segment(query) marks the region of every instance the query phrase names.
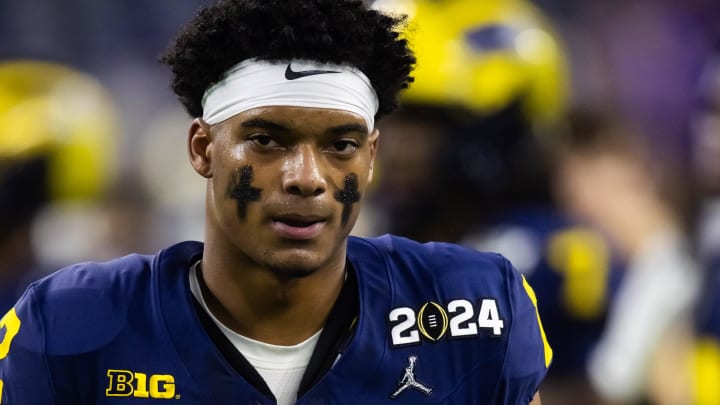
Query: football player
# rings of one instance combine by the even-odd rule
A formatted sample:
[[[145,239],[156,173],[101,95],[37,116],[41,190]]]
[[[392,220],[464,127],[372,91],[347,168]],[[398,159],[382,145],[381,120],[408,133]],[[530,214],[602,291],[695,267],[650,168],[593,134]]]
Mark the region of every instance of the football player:
[[[372,175],[380,136],[375,122],[395,109],[397,93],[410,84],[414,57],[398,30],[403,20],[367,8],[360,0],[224,0],[203,8],[181,33],[163,59],[175,73],[172,86],[192,118],[186,141],[191,165],[206,181],[205,243],[189,241],[176,244],[151,256],[132,255],[104,263],[84,263],[71,266],[31,285],[19,302],[0,321],[5,332],[0,341],[0,375],[3,404],[85,403],[262,404],[450,404],[539,404],[538,388],[553,357],[536,310],[536,297],[526,281],[505,258],[443,243],[422,244],[396,236],[367,239],[349,236]]]

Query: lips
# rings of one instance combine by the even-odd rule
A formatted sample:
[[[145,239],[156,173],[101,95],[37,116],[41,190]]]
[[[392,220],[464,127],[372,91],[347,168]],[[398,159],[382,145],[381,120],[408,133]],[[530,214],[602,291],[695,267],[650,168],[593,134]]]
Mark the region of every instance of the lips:
[[[293,215],[286,215],[276,216],[272,218],[272,229],[282,238],[296,240],[308,240],[319,236],[327,222],[325,218],[317,216],[308,216],[291,214]]]

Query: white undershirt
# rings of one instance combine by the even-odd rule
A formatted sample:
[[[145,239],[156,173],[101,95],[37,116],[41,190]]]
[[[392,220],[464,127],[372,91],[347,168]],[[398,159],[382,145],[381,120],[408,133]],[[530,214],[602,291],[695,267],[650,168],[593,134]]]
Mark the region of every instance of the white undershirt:
[[[267,384],[277,401],[277,405],[287,405],[294,404],[297,400],[297,393],[303,376],[322,331],[322,329],[306,340],[296,345],[290,346],[281,346],[269,344],[248,338],[233,331],[219,321],[209,309],[202,294],[197,276],[197,264],[191,268],[189,280],[191,292],[219,328],[235,347],[258,372]]]

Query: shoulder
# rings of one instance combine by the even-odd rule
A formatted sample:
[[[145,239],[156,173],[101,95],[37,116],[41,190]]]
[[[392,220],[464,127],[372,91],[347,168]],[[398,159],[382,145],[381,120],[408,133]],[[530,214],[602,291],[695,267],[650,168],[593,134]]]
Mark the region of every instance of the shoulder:
[[[38,295],[49,297],[53,297],[57,295],[62,295],[69,291],[83,295],[83,291],[95,291],[112,289],[121,286],[130,287],[126,284],[122,284],[121,280],[136,279],[143,276],[145,271],[149,269],[149,264],[152,260],[152,256],[134,254],[104,262],[86,262],[74,264],[61,269],[31,284],[31,288]]]
[[[483,252],[464,246],[452,243],[440,242],[434,242],[422,243],[403,237],[388,234],[379,237],[371,238],[350,237],[350,250],[373,249],[380,255],[400,261],[410,261],[417,260],[454,263],[470,261],[474,261],[480,264],[497,265],[507,261],[499,253]]]
[[[421,243],[406,238],[390,235],[385,235],[377,238],[351,238],[349,249],[349,255],[353,258],[361,258],[374,261],[378,264],[383,263],[392,274],[392,278],[400,280],[407,278],[433,280],[440,282],[449,282],[474,280],[483,281],[483,285],[504,285],[508,282],[508,278],[515,275],[515,271],[507,259],[498,253],[483,252],[456,244],[439,242]]]
[[[61,269],[46,277],[32,283],[30,287],[39,302],[51,309],[45,302],[50,301],[58,304],[67,305],[78,300],[83,301],[101,297],[122,301],[123,297],[133,296],[137,289],[144,290],[154,273],[182,262],[186,262],[193,256],[201,256],[202,244],[195,242],[183,242],[164,249],[153,255],[132,254],[105,262],[87,262],[75,264]]]
[[[434,307],[440,318],[449,320],[447,333],[452,337],[466,334],[477,335],[481,329],[486,329],[489,335],[513,342],[510,350],[514,352],[505,367],[517,368],[520,373],[527,371],[530,356],[541,371],[545,370],[553,356],[545,336],[537,313],[535,293],[525,279],[501,254],[482,252],[454,244],[436,242],[423,244],[399,237],[386,235],[379,238],[353,238],[350,243],[349,252],[352,262],[361,264],[358,272],[372,273],[375,277],[360,273],[359,279],[375,283],[376,289],[389,297],[388,305],[393,308],[402,308],[412,319],[421,318]],[[460,323],[459,319],[464,319],[465,314],[473,314],[476,324]],[[441,336],[446,332],[443,326],[437,335]],[[415,340],[420,341],[422,333]],[[466,330],[469,326],[473,333]]]
[[[89,351],[110,341],[122,328],[128,310],[129,298],[148,281],[147,268],[151,259],[145,256],[134,255],[103,263],[86,262],[67,267],[31,284],[14,308],[21,325],[18,342],[28,346],[27,349],[34,352],[47,352],[59,354],[66,354]]]
[[[13,309],[22,326],[18,338],[29,350],[61,355],[93,350],[111,341],[126,325],[128,314],[146,310],[152,295],[153,274],[159,270],[154,263],[164,254],[177,249],[178,244],[155,255],[131,255],[105,262],[86,262],[69,266],[31,284]]]

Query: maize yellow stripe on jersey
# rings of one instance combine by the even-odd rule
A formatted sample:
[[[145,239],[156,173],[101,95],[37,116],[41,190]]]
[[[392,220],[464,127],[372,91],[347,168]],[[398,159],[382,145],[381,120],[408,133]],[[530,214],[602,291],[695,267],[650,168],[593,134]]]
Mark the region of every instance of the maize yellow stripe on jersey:
[[[548,367],[552,359],[553,355],[552,349],[549,344],[547,340],[546,336],[540,317],[539,313],[537,309],[537,299],[534,291],[527,281],[524,276],[522,276],[523,286],[527,294],[531,300],[534,306],[542,339],[544,348],[544,352],[545,366]]]
[[[720,403],[720,387],[717,382],[720,382],[720,344],[714,339],[705,338],[698,341],[695,346],[693,356],[693,365],[694,383],[693,381],[694,399],[693,404],[698,405],[715,405]]]

